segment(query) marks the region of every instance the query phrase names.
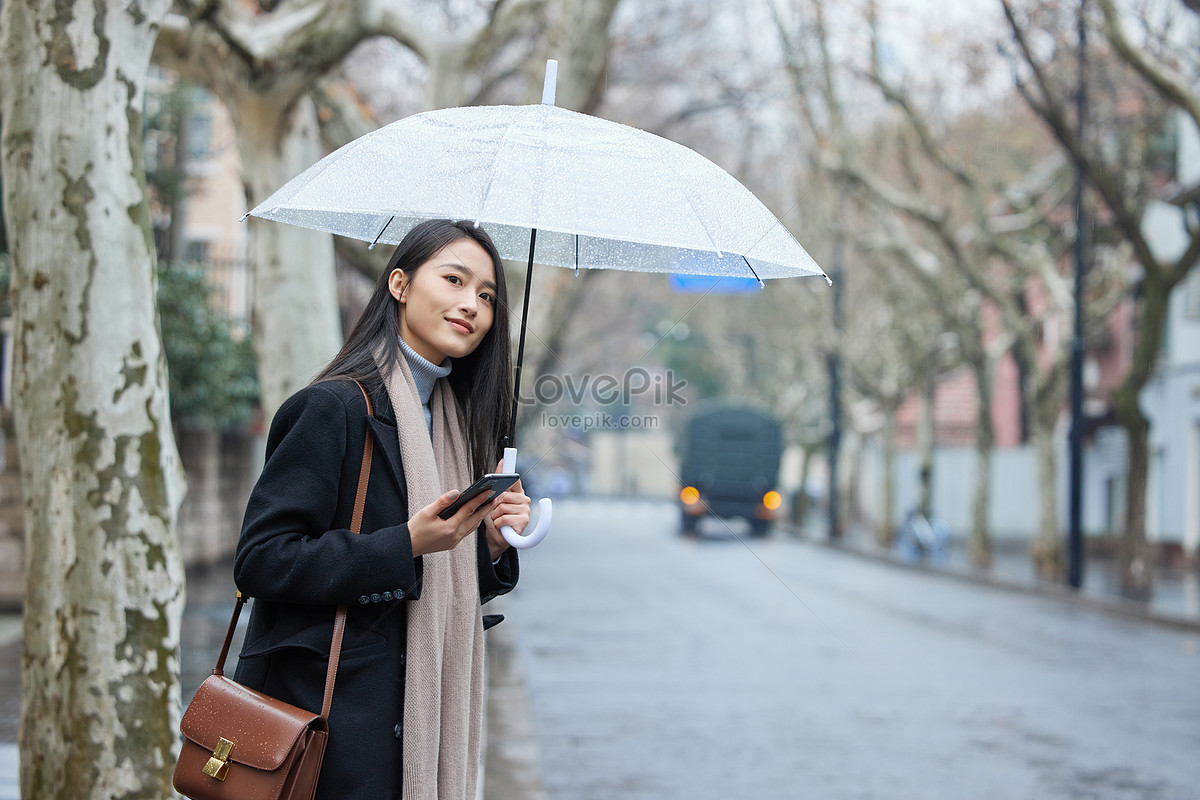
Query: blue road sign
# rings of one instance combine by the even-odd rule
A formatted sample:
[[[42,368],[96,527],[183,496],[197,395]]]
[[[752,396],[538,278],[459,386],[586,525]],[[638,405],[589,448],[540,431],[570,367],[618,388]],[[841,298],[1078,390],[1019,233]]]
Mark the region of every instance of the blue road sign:
[[[757,279],[750,277],[729,277],[673,274],[670,277],[670,286],[673,291],[684,293],[742,294],[758,292],[761,288]]]

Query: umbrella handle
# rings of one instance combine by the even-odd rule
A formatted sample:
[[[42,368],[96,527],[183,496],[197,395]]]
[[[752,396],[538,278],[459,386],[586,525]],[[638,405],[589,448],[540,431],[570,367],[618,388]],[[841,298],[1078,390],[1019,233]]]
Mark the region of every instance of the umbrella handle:
[[[529,549],[540,543],[548,533],[552,520],[552,500],[548,498],[541,498],[538,504],[539,514],[532,530],[520,535],[510,526],[501,526],[501,533],[509,545],[517,549]],[[505,448],[502,471],[508,473],[515,472],[517,452],[517,448]]]

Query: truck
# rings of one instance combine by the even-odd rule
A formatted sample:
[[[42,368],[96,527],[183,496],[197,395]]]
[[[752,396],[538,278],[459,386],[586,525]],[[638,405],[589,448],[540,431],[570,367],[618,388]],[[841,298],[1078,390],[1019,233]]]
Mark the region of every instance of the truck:
[[[721,403],[706,406],[692,415],[685,424],[677,441],[680,460],[680,496],[681,532],[686,535],[696,535],[700,520],[710,516],[725,518],[739,517],[749,522],[752,535],[764,537],[784,504],[778,488],[779,470],[783,447],[782,425],[768,413],[747,406]]]

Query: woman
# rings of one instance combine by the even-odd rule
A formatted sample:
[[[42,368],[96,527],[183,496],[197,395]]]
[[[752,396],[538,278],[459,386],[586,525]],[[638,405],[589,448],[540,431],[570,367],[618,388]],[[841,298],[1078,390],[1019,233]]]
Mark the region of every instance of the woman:
[[[437,516],[477,477],[495,468],[508,426],[512,395],[505,280],[499,255],[488,234],[469,223],[435,219],[418,225],[402,240],[345,346],[314,382],[284,403],[272,421],[263,472],[250,498],[234,564],[237,587],[255,600],[237,670],[236,680],[294,705],[320,710],[336,606],[350,607],[330,716],[330,736],[316,798],[404,798],[408,800],[474,798],[480,742],[483,677],[483,603],[513,589],[519,564],[498,530],[505,523],[520,531],[528,524],[530,503],[518,484],[492,501],[472,500],[447,521]],[[349,530],[367,432],[375,448],[360,535]],[[368,417],[365,399],[355,380],[371,395],[374,417]]]

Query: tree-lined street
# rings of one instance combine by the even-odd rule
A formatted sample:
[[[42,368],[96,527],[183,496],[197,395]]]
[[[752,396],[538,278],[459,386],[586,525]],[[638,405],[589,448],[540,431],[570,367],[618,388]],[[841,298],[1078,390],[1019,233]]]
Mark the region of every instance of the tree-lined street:
[[[1195,755],[1200,747],[1200,633],[1179,632],[1113,618],[1089,608],[1034,595],[1006,592],[887,566],[784,536],[742,542],[718,525],[696,542],[675,534],[675,508],[666,504],[562,503],[551,538],[523,557],[523,584],[508,602],[508,622],[527,676],[546,792],[549,800],[629,798],[1069,798],[1177,800],[1194,797],[1200,776]]]
[[[1193,798],[1200,793],[1200,269],[1200,0],[850,0],[0,0],[0,799],[167,797],[182,709],[215,657],[231,599],[233,550],[273,412],[337,351],[392,251],[296,225],[240,217],[321,157],[396,119],[449,106],[536,106],[549,59],[560,62],[556,105],[663,136],[726,169],[740,184],[703,203],[674,169],[653,180],[640,144],[615,148],[639,180],[617,190],[612,169],[580,170],[582,136],[529,148],[529,170],[555,190],[512,192],[538,214],[516,227],[575,234],[573,266],[508,274],[509,299],[495,319],[524,320],[511,345],[530,339],[519,425],[526,486],[622,498],[565,501],[548,544],[523,556],[524,579],[498,641],[524,661],[538,768],[551,798]],[[818,528],[808,536],[887,556],[941,557],[944,542],[977,584],[901,569],[785,535],[744,541],[719,522],[700,540],[680,538],[673,498],[686,485],[677,433],[706,405],[748,406],[777,418],[778,464],[755,475],[752,502]],[[417,183],[440,194],[429,212],[504,226],[497,158],[472,163],[488,213],[448,200],[472,133],[425,159],[447,170]],[[354,173],[395,198],[337,188],[328,211],[379,216],[374,246],[415,200],[369,162]],[[621,271],[642,260],[589,252],[588,237],[679,250],[654,268],[688,274],[695,254],[717,249],[709,285]],[[833,281],[762,281],[752,262],[786,229]],[[631,217],[604,232],[594,210],[571,232],[542,213],[592,197]],[[711,448],[722,457],[693,482],[721,484],[740,432]],[[747,241],[731,250],[701,218],[709,205]],[[536,397],[539,380],[623,390]],[[1102,583],[1129,600],[1123,620],[1090,600]],[[758,226],[736,210],[743,187],[771,211]],[[996,591],[1012,575],[1064,592]],[[1175,603],[1188,611],[1174,628],[1147,622]],[[668,224],[657,241],[634,229],[652,218]],[[569,192],[563,174],[592,175]]]

